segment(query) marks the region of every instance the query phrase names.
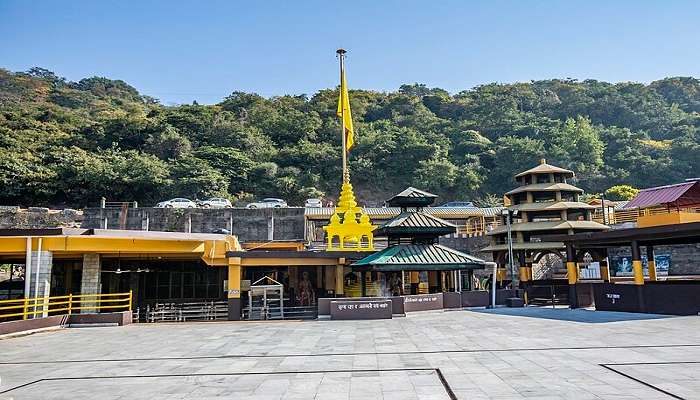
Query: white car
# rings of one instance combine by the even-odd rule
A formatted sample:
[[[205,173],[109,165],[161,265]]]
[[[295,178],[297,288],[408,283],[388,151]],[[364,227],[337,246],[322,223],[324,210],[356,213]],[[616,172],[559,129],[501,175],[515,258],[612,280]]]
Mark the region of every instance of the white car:
[[[322,200],[317,198],[309,198],[311,199],[307,199],[305,203],[305,207],[310,208],[320,208],[324,205],[322,205]]]
[[[203,208],[232,208],[232,203],[228,199],[224,198],[210,198],[210,199],[199,201],[198,205]]]
[[[286,201],[276,198],[265,198],[258,202],[250,203],[245,207],[250,209],[263,208],[277,208],[288,207]]]
[[[197,204],[189,199],[183,198],[176,198],[161,202],[156,205],[156,208],[197,208]]]

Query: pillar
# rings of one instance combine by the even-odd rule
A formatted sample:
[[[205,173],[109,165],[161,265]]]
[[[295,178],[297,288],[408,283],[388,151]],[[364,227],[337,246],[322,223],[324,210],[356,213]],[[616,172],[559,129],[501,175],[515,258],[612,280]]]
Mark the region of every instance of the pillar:
[[[132,292],[132,308],[135,309],[138,303],[139,297],[139,276],[142,274],[134,273],[129,273],[129,287]]]
[[[53,262],[53,253],[49,251],[32,251],[31,254],[29,280],[29,287],[28,298],[41,298],[50,296],[50,285]],[[28,316],[31,318],[39,318],[47,316],[46,308],[44,308],[44,314],[40,313]],[[34,309],[37,311],[43,311],[41,306]],[[31,307],[28,311],[34,311]],[[37,278],[37,267],[39,273]]]
[[[228,291],[227,295],[228,305],[228,320],[236,321],[241,319],[241,273],[240,257],[230,257],[228,263]]]
[[[519,276],[520,282],[524,285],[526,285],[529,280],[529,276],[528,267],[526,261],[525,253],[521,251],[518,255],[519,261]]]
[[[335,266],[335,293],[336,297],[344,297],[344,265],[340,264]]]
[[[576,286],[578,279],[578,269],[575,256],[575,252],[572,244],[567,242],[566,247],[566,263],[568,280],[569,288],[569,298],[570,308],[578,308],[578,300],[577,295]]]
[[[410,294],[414,294],[412,295],[418,294],[419,288],[419,272],[417,271],[410,271],[410,290],[411,290]]]
[[[429,294],[430,293],[436,293],[440,291],[439,289],[438,280],[438,271],[428,271]]]
[[[649,280],[652,281],[656,281],[657,279],[657,273],[655,261],[655,256],[654,247],[650,245],[647,245],[646,247],[649,276]]]
[[[644,285],[644,278],[642,262],[639,244],[637,241],[631,241],[632,262],[634,278],[634,283],[637,285]]]
[[[81,282],[81,295],[96,294],[100,294],[102,289],[101,278],[101,259],[100,254],[92,253],[87,253],[83,255],[82,275]],[[81,308],[80,313],[95,313],[99,311],[96,307],[98,303],[90,300],[95,300],[97,297],[87,297],[81,302],[80,306]]]
[[[606,256],[606,258],[600,261],[600,269],[601,279],[605,282],[610,282],[610,274],[608,258]]]
[[[361,271],[361,295],[362,297],[366,297],[367,295],[367,275],[366,271]]]

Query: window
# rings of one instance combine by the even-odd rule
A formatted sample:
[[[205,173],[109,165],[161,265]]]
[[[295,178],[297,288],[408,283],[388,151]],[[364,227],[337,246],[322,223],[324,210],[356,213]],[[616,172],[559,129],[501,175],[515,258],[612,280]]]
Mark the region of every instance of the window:
[[[533,197],[533,201],[536,203],[548,202],[552,202],[556,200],[556,193],[554,192],[534,192],[532,193]]]
[[[577,201],[577,195],[573,192],[561,192],[561,200],[564,201],[573,202]]]
[[[532,213],[529,215],[531,222],[544,222],[557,221],[561,221],[561,216],[560,212],[538,212],[536,213]]]

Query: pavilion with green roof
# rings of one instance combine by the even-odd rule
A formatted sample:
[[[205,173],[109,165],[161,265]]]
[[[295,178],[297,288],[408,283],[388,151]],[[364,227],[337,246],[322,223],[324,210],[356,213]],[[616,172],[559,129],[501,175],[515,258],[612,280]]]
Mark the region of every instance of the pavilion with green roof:
[[[410,281],[410,294],[419,294],[421,283],[427,283],[427,292],[432,293],[453,290],[457,291],[464,286],[461,271],[468,271],[464,278],[468,278],[466,287],[470,287],[474,269],[482,269],[486,266],[483,260],[439,244],[438,239],[442,236],[455,233],[457,229],[455,225],[422,211],[433,203],[438,196],[415,188],[410,187],[386,201],[388,206],[401,208],[401,214],[381,225],[373,232],[375,237],[388,237],[388,247],[370,255],[352,264],[353,270],[362,274],[361,280],[364,296],[368,273],[371,281],[380,274],[390,274],[395,277],[397,273],[401,274],[402,284],[407,271]]]

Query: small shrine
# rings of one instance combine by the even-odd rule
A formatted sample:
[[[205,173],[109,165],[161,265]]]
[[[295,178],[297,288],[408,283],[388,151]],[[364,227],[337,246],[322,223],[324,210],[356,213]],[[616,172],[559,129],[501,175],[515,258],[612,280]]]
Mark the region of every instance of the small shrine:
[[[470,288],[474,269],[484,269],[485,262],[475,257],[439,244],[438,240],[440,236],[456,233],[457,229],[455,225],[424,212],[423,208],[429,206],[437,199],[436,195],[410,187],[386,201],[390,207],[398,207],[402,210],[399,215],[379,226],[375,232],[376,236],[385,236],[388,240],[388,247],[351,264],[354,271],[361,273],[362,295],[367,295],[372,284],[376,281],[389,282],[383,285],[389,287],[392,295],[404,295],[403,287],[407,287],[406,292],[411,294],[432,293],[447,291],[461,291],[464,281]],[[404,281],[408,274],[408,285]],[[423,283],[424,289],[420,290]]]
[[[374,251],[374,247],[373,230],[377,227],[372,224],[368,215],[357,205],[353,191],[352,186],[349,182],[345,182],[342,186],[339,201],[334,213],[330,219],[329,225],[325,226],[327,244],[326,249],[330,251],[344,251],[348,250],[361,251]]]

